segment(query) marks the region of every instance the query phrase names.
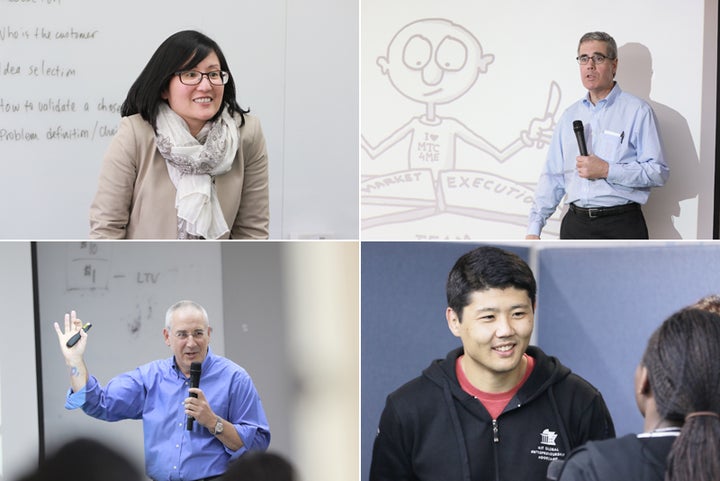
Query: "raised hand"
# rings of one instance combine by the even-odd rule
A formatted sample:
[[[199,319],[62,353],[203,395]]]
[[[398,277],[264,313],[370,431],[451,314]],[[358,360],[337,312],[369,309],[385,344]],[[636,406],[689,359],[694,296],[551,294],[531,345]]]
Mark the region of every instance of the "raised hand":
[[[70,313],[66,313],[64,317],[64,332],[56,321],[54,327],[57,334],[62,353],[68,365],[73,365],[82,360],[87,343],[87,333],[82,328],[83,323],[77,316],[76,311],[72,310]],[[67,341],[77,333],[80,333],[80,340],[72,347],[67,347]]]

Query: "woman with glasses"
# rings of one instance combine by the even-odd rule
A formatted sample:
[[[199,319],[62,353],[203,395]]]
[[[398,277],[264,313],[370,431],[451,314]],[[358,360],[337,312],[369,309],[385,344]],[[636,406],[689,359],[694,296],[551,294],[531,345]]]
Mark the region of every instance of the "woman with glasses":
[[[97,192],[90,208],[90,237],[95,238],[158,238],[197,239],[239,238],[263,239],[268,237],[269,212],[267,151],[259,121],[237,104],[234,81],[223,53],[213,40],[196,31],[181,31],[171,36],[161,44],[130,89],[121,109],[122,119],[103,161]]]

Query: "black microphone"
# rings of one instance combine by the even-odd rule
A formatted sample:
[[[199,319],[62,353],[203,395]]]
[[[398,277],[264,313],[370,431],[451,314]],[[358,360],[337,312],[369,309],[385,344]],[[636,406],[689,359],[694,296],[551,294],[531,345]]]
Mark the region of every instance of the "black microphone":
[[[584,131],[584,127],[582,121],[576,119],[573,123],[573,129],[575,133],[577,139],[580,155],[585,156],[589,155],[588,154],[585,140]]]
[[[198,388],[200,383],[201,367],[201,363],[197,362],[192,362],[190,369],[190,388]],[[194,418],[188,414],[186,424],[186,429],[190,432],[193,428]],[[189,393],[189,396],[197,398],[197,394],[193,393]]]

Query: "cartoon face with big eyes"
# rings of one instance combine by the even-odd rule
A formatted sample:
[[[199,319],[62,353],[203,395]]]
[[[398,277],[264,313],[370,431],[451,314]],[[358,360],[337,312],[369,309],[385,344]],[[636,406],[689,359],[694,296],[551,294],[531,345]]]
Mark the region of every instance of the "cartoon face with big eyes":
[[[392,84],[402,95],[413,100],[428,104],[439,104],[448,103],[460,97],[470,89],[480,74],[487,72],[487,66],[495,59],[493,54],[483,55],[482,48],[478,40],[466,29],[445,19],[422,19],[407,25],[396,34],[388,47],[387,56],[378,58],[377,63],[384,74],[388,75]]]

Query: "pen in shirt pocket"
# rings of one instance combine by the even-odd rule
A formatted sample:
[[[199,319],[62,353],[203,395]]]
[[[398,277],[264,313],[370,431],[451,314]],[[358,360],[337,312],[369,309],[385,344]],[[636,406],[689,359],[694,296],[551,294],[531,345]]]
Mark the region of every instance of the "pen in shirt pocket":
[[[604,133],[605,134],[617,137],[620,139],[620,143],[622,144],[625,136],[624,131],[623,131],[620,133],[608,130],[605,130]]]

